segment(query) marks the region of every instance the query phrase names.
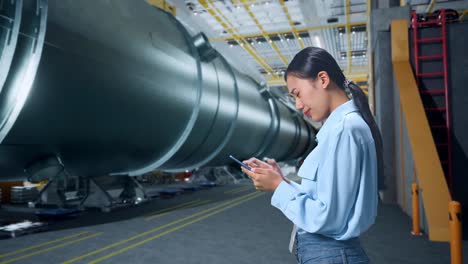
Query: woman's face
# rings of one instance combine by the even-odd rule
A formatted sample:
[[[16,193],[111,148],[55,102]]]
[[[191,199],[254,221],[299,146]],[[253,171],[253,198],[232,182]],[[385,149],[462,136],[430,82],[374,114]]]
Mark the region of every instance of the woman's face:
[[[301,111],[306,115],[312,118],[313,121],[320,122],[324,120],[329,116],[330,102],[329,94],[327,92],[326,86],[329,83],[320,78],[320,72],[318,77],[314,80],[300,78],[290,74],[287,77],[287,84],[288,90],[290,94],[294,99],[296,108]]]

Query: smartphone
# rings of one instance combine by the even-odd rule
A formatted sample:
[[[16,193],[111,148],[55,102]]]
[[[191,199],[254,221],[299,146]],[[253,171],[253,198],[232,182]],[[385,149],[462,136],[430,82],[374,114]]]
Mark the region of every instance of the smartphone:
[[[229,157],[243,167],[249,170],[252,170],[252,168],[244,163],[240,161],[231,155],[229,155]]]

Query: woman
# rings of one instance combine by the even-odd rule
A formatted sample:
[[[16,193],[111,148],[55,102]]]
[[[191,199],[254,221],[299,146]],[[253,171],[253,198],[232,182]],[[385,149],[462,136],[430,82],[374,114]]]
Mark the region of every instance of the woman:
[[[317,146],[307,157],[297,174],[302,178],[301,184],[290,181],[282,175],[280,170],[274,161],[270,160],[266,163],[254,158],[245,161],[253,170],[242,169],[252,180],[258,190],[274,192],[270,203],[281,210],[285,216],[291,220],[297,229],[296,238],[296,256],[299,263],[369,263],[369,259],[360,244],[358,237],[373,224],[377,213],[378,193],[378,176],[382,162],[381,153],[382,145],[380,133],[370,111],[366,96],[359,87],[346,79],[337,63],[329,53],[322,49],[314,47],[308,47],[298,53],[288,67],[285,77],[290,95],[295,99],[296,108],[317,122],[325,121],[317,136]]]

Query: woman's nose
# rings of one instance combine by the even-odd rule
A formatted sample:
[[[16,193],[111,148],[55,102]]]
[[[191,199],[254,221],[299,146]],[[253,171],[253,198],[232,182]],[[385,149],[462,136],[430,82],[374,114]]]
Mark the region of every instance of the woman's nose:
[[[295,105],[296,109],[300,110],[304,107],[300,99],[296,98]]]

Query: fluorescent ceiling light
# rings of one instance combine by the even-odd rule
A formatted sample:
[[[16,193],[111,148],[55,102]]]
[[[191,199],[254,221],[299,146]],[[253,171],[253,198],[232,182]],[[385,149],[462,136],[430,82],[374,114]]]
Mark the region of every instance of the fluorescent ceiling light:
[[[323,46],[321,42],[320,37],[317,35],[314,36],[315,44],[316,46],[320,48],[323,48]]]

